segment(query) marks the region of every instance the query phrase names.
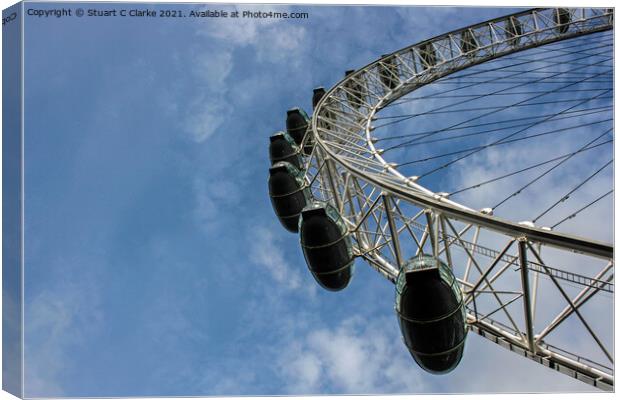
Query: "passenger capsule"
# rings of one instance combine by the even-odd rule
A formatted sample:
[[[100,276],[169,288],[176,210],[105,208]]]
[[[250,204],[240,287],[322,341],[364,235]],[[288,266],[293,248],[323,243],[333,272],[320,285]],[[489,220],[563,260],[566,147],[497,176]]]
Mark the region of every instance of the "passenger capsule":
[[[300,237],[301,245],[308,268],[318,283],[327,290],[336,291],[344,289],[350,281],[353,273],[353,257],[351,241],[345,224],[337,210],[327,203],[314,202],[303,209],[299,224]]]
[[[304,141],[305,136],[311,131],[308,128],[310,121],[308,116],[302,108],[294,108],[287,111],[287,115],[286,124],[287,132],[294,140],[298,146],[303,146],[302,150],[304,154],[309,155],[312,151],[313,144],[310,136]]]
[[[331,131],[333,128],[333,122],[336,121],[336,115],[331,109],[335,108],[333,99],[327,99],[325,102],[317,121],[318,121],[319,127],[321,127]]]
[[[434,66],[437,62],[437,58],[436,54],[435,49],[432,43],[428,43],[421,45],[419,50],[420,52],[420,56],[425,66],[425,69]]]
[[[407,261],[401,269],[396,281],[396,310],[404,341],[415,361],[426,371],[436,374],[443,374],[451,371],[457,366],[462,357],[467,330],[466,317],[461,291],[455,278],[449,267],[432,256],[422,254]]]
[[[346,94],[347,99],[349,103],[352,107],[356,109],[360,108],[363,104],[363,99],[366,95],[364,88],[354,77],[345,84]],[[347,70],[345,73],[345,77],[353,74],[356,70]]]
[[[326,92],[324,88],[325,87],[318,87],[314,89],[313,90],[313,95],[312,99],[313,109],[315,109],[317,105],[322,98],[325,94]]]
[[[385,86],[391,90],[395,89],[399,83],[399,78],[397,66],[394,62],[394,58],[392,57],[386,59],[379,64],[380,80]],[[382,55],[382,58],[384,58],[388,55]]]
[[[461,43],[461,51],[469,57],[475,57],[475,51],[478,47],[476,41],[472,32],[469,29],[463,32],[462,32],[460,41]]]
[[[293,165],[298,169],[302,169],[301,157],[299,155],[299,149],[290,135],[285,132],[280,131],[271,136],[270,137],[269,153],[270,159],[272,165],[281,161],[286,161]]]
[[[558,25],[557,30],[560,33],[566,33],[569,28],[569,24],[571,20],[570,11],[565,8],[556,9],[554,16],[554,22]]]
[[[320,128],[321,127],[331,130],[331,124],[324,119],[330,120],[334,120],[333,113],[328,110],[324,110],[318,120]],[[313,96],[312,101],[313,105],[313,109],[315,109],[321,99],[322,99],[326,92],[323,87],[318,87],[313,90]]]
[[[510,38],[508,42],[512,47],[517,46],[520,40],[520,35],[522,35],[522,26],[521,22],[517,19],[511,16],[510,20],[506,21],[506,29],[507,37]]]
[[[285,229],[291,232],[298,232],[299,220],[299,216],[303,208],[310,202],[311,196],[310,190],[306,187],[304,179],[304,173],[290,163],[281,161],[272,166],[269,170],[269,191],[271,203],[276,215]]]

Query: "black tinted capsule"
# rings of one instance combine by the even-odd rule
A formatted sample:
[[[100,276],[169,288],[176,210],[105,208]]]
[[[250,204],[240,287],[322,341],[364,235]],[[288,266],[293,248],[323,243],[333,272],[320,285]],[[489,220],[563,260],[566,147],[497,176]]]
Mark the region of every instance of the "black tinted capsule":
[[[396,309],[403,339],[414,360],[426,371],[436,374],[443,374],[451,371],[457,366],[462,357],[467,330],[465,322],[465,314],[460,289],[449,267],[429,255],[420,255],[409,260],[404,264],[397,279]]]
[[[278,162],[283,161],[289,162],[291,164],[300,169],[302,168],[301,160],[299,154],[299,150],[291,136],[284,132],[278,132],[271,136],[270,139],[269,151],[270,161],[272,165]]]
[[[269,169],[269,182],[268,182],[270,198],[274,211],[284,228],[291,232],[298,232],[299,216],[302,210],[307,204],[310,198],[310,193],[308,188],[304,186],[303,173],[293,165],[287,162],[278,162]]]
[[[351,241],[344,223],[336,210],[328,204],[322,203],[314,203],[303,209],[300,221],[300,239],[303,252],[309,269],[319,284],[326,289],[335,291],[344,289],[350,282],[353,271],[353,258]]]

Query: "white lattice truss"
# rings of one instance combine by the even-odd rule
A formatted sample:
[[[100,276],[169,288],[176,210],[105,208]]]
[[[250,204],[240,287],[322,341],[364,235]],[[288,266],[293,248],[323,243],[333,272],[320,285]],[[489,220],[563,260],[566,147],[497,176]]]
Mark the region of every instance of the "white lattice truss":
[[[613,9],[572,8],[568,9],[535,9],[507,16],[441,35],[390,54],[352,73],[328,91],[316,107],[305,139],[315,142],[313,153],[306,157],[306,178],[315,198],[329,202],[340,210],[352,235],[355,253],[386,278],[393,282],[403,261],[419,252],[432,253],[452,267],[462,287],[468,313],[467,322],[470,330],[518,354],[604,390],[613,390],[613,350],[605,346],[596,327],[589,321],[604,318],[613,320],[613,315],[593,315],[580,311],[585,303],[606,293],[613,295],[613,249],[612,245],[505,220],[451,201],[443,193],[435,193],[416,183],[416,178],[401,175],[396,165],[386,162],[374,145],[372,121],[377,111],[413,90],[459,70],[519,51],[566,39],[612,29]],[[551,333],[559,329],[571,320],[569,329],[592,344],[578,354],[547,342]],[[551,316],[537,315],[537,302],[562,302],[561,310]],[[578,257],[589,268],[572,272],[553,262]],[[565,285],[579,286],[579,292],[570,296]],[[540,278],[548,283],[546,288],[541,287]]]

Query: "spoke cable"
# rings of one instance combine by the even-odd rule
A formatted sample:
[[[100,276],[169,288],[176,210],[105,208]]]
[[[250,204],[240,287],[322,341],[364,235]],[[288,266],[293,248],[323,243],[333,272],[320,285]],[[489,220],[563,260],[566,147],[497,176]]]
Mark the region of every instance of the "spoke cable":
[[[465,153],[471,151],[477,151],[500,145],[513,143],[538,137],[550,135],[556,133],[571,131],[580,128],[591,126],[602,123],[613,121],[613,117],[609,119],[586,123],[574,126],[555,129],[536,134],[529,135],[519,138],[507,140],[503,140],[501,139],[495,142],[488,144],[454,151],[411,161],[400,163],[399,166],[404,166],[428,161],[453,155]],[[528,128],[522,129],[519,133],[527,129],[533,125],[528,123]],[[514,135],[514,133],[504,138],[505,139]]]
[[[613,158],[605,164],[574,188],[564,195],[557,201],[544,211],[537,216],[537,217],[532,220],[534,223],[550,211],[559,204],[565,201],[576,191],[583,186],[592,179],[599,173],[607,167],[613,163]],[[610,142],[612,141],[607,141]]]
[[[480,81],[466,81],[462,82],[433,82],[433,84],[442,85],[470,84],[477,85],[486,82]],[[516,83],[528,83],[528,81],[521,79],[515,79],[511,80],[503,80],[502,82],[492,83],[498,85]],[[560,84],[574,82],[570,80],[546,80],[540,84]],[[612,79],[607,79],[603,80],[594,80],[588,82],[590,83],[612,83]]]
[[[607,141],[578,150],[575,152],[567,153],[557,157],[532,165],[510,173],[502,175],[498,177],[479,183],[472,185],[468,187],[451,192],[449,195],[450,196],[483,186],[484,185],[498,181],[541,166],[570,156],[574,154],[588,151],[602,146],[613,142],[613,140],[607,140]]]
[[[527,120],[542,118],[550,116],[558,116],[555,112],[554,114],[544,114],[536,116],[529,116],[517,118],[513,118],[499,121],[488,122],[447,129],[443,129],[413,133],[409,134],[398,135],[382,138],[377,138],[376,142],[399,139],[409,137],[416,137],[434,133],[441,133],[456,130],[463,130],[471,128],[476,128],[484,126],[502,124],[512,122],[517,122]],[[580,115],[572,115],[554,119],[555,122],[564,119],[573,118],[593,114],[599,113],[612,110],[613,106],[607,106],[605,107],[598,107],[586,108],[578,110],[574,110],[566,113],[567,114],[574,114],[584,112]],[[504,127],[506,128],[496,128],[499,129],[507,129],[511,127]],[[512,127],[517,127],[523,125],[513,125]]]
[[[491,110],[503,109],[505,106],[488,106],[486,107],[480,107],[459,109],[449,110],[443,110],[426,112],[415,114],[410,114],[410,116],[416,117],[418,116],[451,113],[456,113],[476,111]],[[549,101],[530,103],[516,104],[511,106],[516,108],[519,107],[527,107],[539,105],[556,104],[579,101],[580,101],[592,98],[577,98],[573,99],[568,99],[560,100],[560,99]],[[613,96],[608,96],[606,97],[600,97],[597,99],[613,99]],[[604,91],[608,92],[612,89],[605,88]],[[539,93],[550,94],[550,92],[537,92]],[[396,116],[393,118],[398,118],[403,116]],[[533,96],[536,97],[543,97],[541,96]]]
[[[460,157],[438,167],[424,173],[425,174],[420,175],[418,179],[428,176],[432,174],[474,154],[494,144],[499,143],[508,139],[534,126],[538,125],[547,121],[553,117],[547,117],[541,121],[533,123],[529,126],[515,132],[502,138],[497,141],[490,144],[480,149],[472,151],[472,152]],[[563,114],[587,102],[603,95],[605,92],[597,96],[596,96],[589,100],[585,100],[561,111],[557,115]],[[510,106],[505,107],[509,108]]]
[[[536,177],[514,192],[492,207],[493,210],[495,210],[500,206],[504,204],[509,200],[513,198],[522,193],[525,189],[529,187],[560,166],[574,157],[580,151],[575,151],[570,155],[557,163]],[[582,146],[579,150],[583,150],[584,149],[595,142],[599,139],[613,130],[613,128],[608,130],[594,139]]]
[[[503,109],[507,109],[511,107],[534,99],[540,97],[544,96],[548,94],[560,91],[566,88],[590,79],[586,78],[576,82],[550,90],[548,93],[537,95],[510,105],[504,106]],[[495,112],[491,111],[455,124],[443,129],[449,129],[483,117]],[[380,126],[385,126],[393,124],[407,120],[414,117],[407,117],[402,119],[386,123]],[[527,83],[525,83],[517,85],[511,87],[502,89],[496,92],[501,92],[513,89],[517,87],[523,86]],[[536,83],[548,79],[548,77],[543,77],[528,83]],[[441,107],[434,109],[428,112],[440,110],[443,107]],[[581,69],[585,67],[580,67],[573,69],[576,70]],[[412,139],[410,142],[416,141],[418,139]],[[423,136],[423,138],[427,136]],[[597,63],[593,64],[596,65]]]
[[[569,152],[551,157],[542,150],[542,161],[530,158],[529,163],[509,167],[500,175],[451,192],[449,197],[521,174],[523,179],[515,178],[507,193],[499,193],[502,199],[490,209],[497,209],[543,180],[547,175],[557,180],[558,170],[579,155],[593,150],[598,152],[588,158],[606,154],[614,140],[606,135],[613,131],[613,116],[606,118],[601,113],[609,113],[613,108],[613,57],[608,56],[613,45],[613,34],[600,34],[550,44],[523,52],[517,52],[432,80],[432,76],[419,78],[419,86],[436,85],[436,90],[411,93],[408,97],[402,96],[380,108],[382,110],[416,101],[421,101],[408,109],[403,107],[398,115],[373,115],[372,121],[380,121],[372,130],[414,119],[415,126],[427,129],[390,136],[382,133],[373,139],[373,143],[391,141],[392,145],[382,150],[380,154],[401,148],[459,141],[445,147],[443,153],[393,164],[398,167],[449,157],[426,172],[418,171],[417,181],[475,154],[492,147],[548,136],[546,141],[530,141],[531,145],[561,143],[562,137],[554,135],[580,130],[584,135],[592,131],[586,128],[607,124],[607,130]],[[562,196],[554,199],[531,221],[536,223],[567,200],[574,198],[574,194],[598,177],[613,164],[613,157],[605,163],[594,166],[565,189]],[[551,230],[580,214],[614,192],[612,188],[551,226]],[[440,129],[426,123],[432,120],[441,126],[443,120],[450,125]],[[558,112],[547,111],[546,105],[557,105]],[[417,151],[437,149],[442,145],[423,148]],[[456,118],[441,116],[453,113]],[[406,113],[414,109],[427,111]],[[453,125],[449,121],[464,119]]]
[[[580,213],[612,193],[614,189],[611,189],[611,190],[604,194],[580,209],[574,212],[565,218],[555,224],[551,226],[551,229],[554,229],[559,225],[566,221],[575,217]]]

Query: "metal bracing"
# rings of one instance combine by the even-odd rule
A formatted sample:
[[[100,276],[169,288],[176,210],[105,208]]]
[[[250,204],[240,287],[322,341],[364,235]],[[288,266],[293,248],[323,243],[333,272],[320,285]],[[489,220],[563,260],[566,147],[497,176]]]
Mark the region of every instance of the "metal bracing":
[[[527,238],[518,238],[519,251],[519,255],[521,278],[523,294],[523,304],[526,328],[526,335],[528,347],[531,352],[535,353],[534,331],[532,314],[530,286],[529,281],[529,271],[527,267]]]
[[[591,327],[586,321],[582,314],[577,308],[573,302],[566,293],[562,286],[558,284],[557,280],[552,276],[550,276],[554,284],[563,297],[569,305],[571,309],[579,318],[582,323],[604,353],[607,358],[613,363],[613,359],[610,353],[598,337]],[[532,253],[537,259],[542,266],[546,269],[544,263],[536,251],[531,245],[530,243],[526,243]]]
[[[574,309],[567,305],[558,316],[539,334],[535,338],[536,342],[540,342],[546,336],[550,333],[563,321],[571,315],[574,311],[584,304],[600,290],[601,287],[595,288],[587,286],[573,299]],[[613,263],[609,263],[595,278],[599,279],[613,267]],[[608,281],[613,280],[613,275],[609,276]]]
[[[419,88],[456,72],[488,61],[547,44],[612,29],[613,9],[568,8],[569,22],[558,23],[557,8],[529,10],[456,30],[396,51],[350,74],[327,92],[316,106],[308,132],[316,146],[306,160],[306,181],[316,199],[330,202],[340,210],[353,239],[355,254],[393,283],[404,261],[422,252],[442,258],[453,270],[463,291],[468,323],[472,331],[503,347],[548,367],[605,390],[613,390],[613,361],[607,340],[588,319],[583,310],[606,294],[613,294],[613,245],[534,226],[501,219],[488,210],[475,210],[452,200],[446,194],[433,192],[419,183],[418,177],[401,175],[398,165],[385,159],[383,150],[375,147],[377,140],[373,135],[377,112]],[[576,319],[583,326],[592,345],[592,354],[572,354],[570,345],[553,343],[552,334],[574,328]],[[569,268],[564,262],[577,254],[590,269]],[[547,265],[540,255],[544,247],[546,257],[552,253],[562,256]],[[558,303],[552,315],[541,311],[541,304]],[[577,286],[578,292],[570,296],[568,289]],[[602,353],[604,360],[596,359]]]

